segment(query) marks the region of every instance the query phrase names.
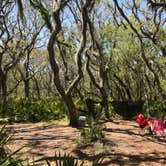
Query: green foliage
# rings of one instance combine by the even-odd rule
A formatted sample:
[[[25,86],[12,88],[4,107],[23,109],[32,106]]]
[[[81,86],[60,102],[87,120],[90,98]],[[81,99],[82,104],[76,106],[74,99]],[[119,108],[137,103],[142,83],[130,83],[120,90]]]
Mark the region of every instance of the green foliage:
[[[110,102],[108,105],[109,114],[112,119],[122,119],[122,116],[117,113],[114,109],[114,108]]]
[[[85,100],[82,100],[79,98],[74,101],[76,102],[74,102],[76,106],[83,110],[87,110],[87,106]]]
[[[58,100],[55,102],[43,100],[37,101],[32,101],[23,99],[19,99],[21,100],[9,101],[3,108],[1,103],[1,108],[0,113],[5,115],[5,117],[9,117],[10,122],[11,121],[18,122],[25,122],[25,121],[29,122],[33,122],[46,121],[59,119],[64,118],[66,109],[66,107],[63,101],[62,100]]]
[[[164,91],[165,93],[166,91],[166,80],[165,79],[163,80],[162,78],[161,82],[161,86]]]
[[[73,157],[73,156],[70,155],[65,153],[63,156],[59,153],[59,155],[55,154],[55,158],[54,156],[55,161],[55,165],[58,166],[63,166],[61,165],[66,166],[83,166],[83,162],[82,160],[80,164],[79,165],[78,159]],[[51,164],[47,159],[46,161],[48,166],[51,166]]]
[[[105,136],[103,132],[104,125],[98,122],[102,119],[103,115],[104,116],[102,112],[100,112],[96,115],[95,119],[91,117],[90,116],[87,120],[88,126],[88,128],[83,128],[80,133],[80,136],[79,136],[77,141],[78,145],[85,145],[92,142],[96,141],[100,141],[101,143],[105,143]]]
[[[55,165],[58,166],[84,166],[84,160],[81,160],[70,155],[71,154],[66,154],[66,153],[63,155],[59,153],[58,156],[56,153],[53,159],[55,161]],[[101,165],[103,161],[104,158],[102,154],[101,156],[95,157],[97,158],[93,160],[92,165],[93,166]],[[50,161],[46,160],[47,166],[51,166],[52,165],[52,161],[50,164]]]
[[[102,157],[99,157],[93,161],[92,166],[95,166],[102,165],[104,158],[105,157],[100,156]]]
[[[0,159],[4,158],[7,154],[6,153],[4,149],[4,145],[8,142],[9,138],[7,131],[5,130],[5,126],[1,128],[0,133]]]
[[[161,119],[165,117],[163,116],[166,116],[166,103],[162,101],[152,101],[148,102],[144,107],[144,115],[145,113],[148,109],[149,115],[150,113],[151,118],[155,118],[156,117],[157,119]]]
[[[17,151],[16,151],[10,154],[7,154],[4,147],[5,147],[5,146],[10,139],[10,137],[6,129],[5,130],[5,126],[3,126],[0,131],[0,165],[3,166],[23,166],[23,161],[18,159],[14,159],[14,157],[13,156],[17,154],[20,150],[19,148]]]
[[[11,154],[6,156],[1,160],[0,161],[0,165],[3,166],[23,166],[23,161],[19,159],[14,159],[13,156],[18,153],[20,149]]]

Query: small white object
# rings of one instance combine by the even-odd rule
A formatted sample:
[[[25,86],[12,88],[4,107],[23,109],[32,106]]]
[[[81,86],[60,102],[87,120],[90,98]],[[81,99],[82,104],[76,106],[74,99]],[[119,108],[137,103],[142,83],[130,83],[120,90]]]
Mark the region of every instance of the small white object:
[[[79,116],[79,121],[85,121],[86,120],[86,116]]]
[[[81,127],[85,126],[86,118],[86,116],[79,116],[78,122],[80,126],[83,126]]]

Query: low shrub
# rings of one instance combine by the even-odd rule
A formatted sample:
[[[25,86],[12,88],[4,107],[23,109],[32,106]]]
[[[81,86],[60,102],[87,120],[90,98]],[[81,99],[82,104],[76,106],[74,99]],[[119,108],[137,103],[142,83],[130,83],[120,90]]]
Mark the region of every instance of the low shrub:
[[[108,105],[109,114],[111,119],[123,119],[123,117],[117,113],[114,109],[112,104],[110,102]]]
[[[84,160],[76,158],[69,154],[66,154],[66,153],[62,155],[61,153],[57,154],[55,152],[55,156],[51,159],[51,163],[49,160],[42,159],[38,159],[40,160],[35,161],[35,163],[45,160],[47,164],[47,166],[55,165],[58,166],[84,166]],[[93,160],[92,165],[93,166],[103,165],[102,164],[104,157],[104,155],[100,155],[102,156],[95,157],[97,158]]]
[[[88,117],[87,121],[88,127],[86,128],[81,129],[80,134],[77,140],[77,144],[80,145],[85,145],[92,142],[98,141],[102,143],[105,143],[105,135],[103,131],[104,127],[104,126],[100,121],[103,117],[104,116],[102,112],[98,112],[98,113],[95,118],[95,119],[91,117]]]
[[[10,120],[8,121],[17,122],[35,122],[44,121],[55,120],[60,119],[65,117],[66,111],[66,107],[63,101],[62,100],[58,100],[54,102],[50,101],[42,100],[38,101],[34,101],[22,99],[21,100],[15,101],[9,101],[4,107],[0,102],[1,107],[0,108],[0,114],[4,117],[6,117]]]
[[[166,105],[165,101],[150,101],[146,102],[146,103],[144,107],[144,111],[143,114],[147,114],[147,113],[149,114],[151,118],[155,118],[154,117],[158,119],[163,119],[166,115]]]
[[[54,161],[55,159],[55,165],[58,166],[63,166],[61,165],[66,166],[83,166],[83,163],[85,162],[81,161],[80,160],[80,163],[78,159],[73,157],[73,156],[70,155],[65,153],[66,154],[62,155],[59,153],[59,155],[55,154]],[[46,161],[48,166],[51,166],[51,164],[47,159]]]

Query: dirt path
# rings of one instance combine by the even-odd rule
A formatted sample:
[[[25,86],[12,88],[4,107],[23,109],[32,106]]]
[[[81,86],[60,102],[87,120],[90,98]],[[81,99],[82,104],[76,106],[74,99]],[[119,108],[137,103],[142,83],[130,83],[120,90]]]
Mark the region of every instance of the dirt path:
[[[86,147],[78,148],[76,144],[76,139],[78,136],[79,132],[77,129],[66,126],[49,125],[37,124],[18,124],[13,126],[9,126],[13,133],[13,139],[9,142],[8,147],[13,151],[21,147],[25,147],[21,151],[26,153],[24,157],[43,156],[47,158],[50,158],[54,156],[55,152],[62,153],[66,152],[80,158],[87,158],[86,165],[88,166],[94,160],[94,156],[100,155],[100,153],[108,154],[104,160],[104,166],[111,165],[155,165],[157,166],[162,165],[166,165],[166,137],[161,137],[154,138],[151,136],[142,136],[138,134],[140,130],[135,122],[120,120],[122,121],[118,121],[110,122],[106,123],[106,127],[105,132],[107,141],[105,146],[103,147],[98,143],[93,144]]]

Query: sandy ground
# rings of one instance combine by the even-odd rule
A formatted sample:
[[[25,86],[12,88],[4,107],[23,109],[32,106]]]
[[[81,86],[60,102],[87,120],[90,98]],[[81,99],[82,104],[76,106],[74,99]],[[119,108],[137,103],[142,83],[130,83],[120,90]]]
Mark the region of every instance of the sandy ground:
[[[34,124],[19,124],[8,126],[13,134],[12,139],[8,144],[8,148],[12,151],[16,150],[22,147],[24,148],[20,151],[24,153],[24,158],[31,158],[42,156],[47,159],[52,160],[55,153],[65,153],[65,152],[81,159],[86,159],[85,164],[87,166],[91,165],[96,156],[104,154],[105,156],[102,166],[113,165],[140,165],[142,166],[147,165],[154,166],[166,165],[166,136],[158,136],[154,137],[150,135],[144,135],[140,134],[140,130],[136,122],[120,120],[118,120],[111,122],[107,122],[105,125],[106,127],[104,131],[106,136],[106,143],[103,147],[100,143],[94,143],[87,146],[82,147],[78,147],[76,141],[79,134],[79,130],[68,126],[52,125],[44,124],[40,123]],[[47,165],[43,162],[35,165]]]

